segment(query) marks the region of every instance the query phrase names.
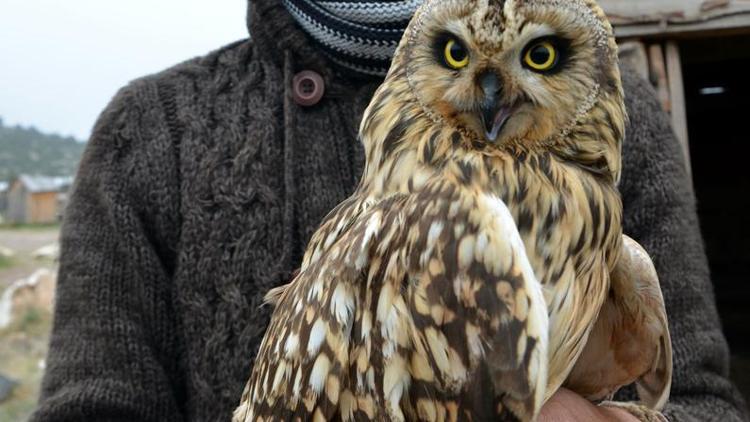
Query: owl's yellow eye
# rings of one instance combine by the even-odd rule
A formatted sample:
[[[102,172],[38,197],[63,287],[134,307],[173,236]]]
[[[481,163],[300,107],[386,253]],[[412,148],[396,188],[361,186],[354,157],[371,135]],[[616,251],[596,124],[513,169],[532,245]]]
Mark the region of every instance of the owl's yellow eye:
[[[556,47],[550,41],[542,41],[534,44],[527,48],[524,58],[524,64],[534,71],[542,72],[551,70],[557,65],[558,61],[559,53]]]
[[[454,39],[449,39],[446,43],[444,49],[444,59],[447,66],[456,70],[466,67],[469,63],[469,57],[468,52],[463,45]]]

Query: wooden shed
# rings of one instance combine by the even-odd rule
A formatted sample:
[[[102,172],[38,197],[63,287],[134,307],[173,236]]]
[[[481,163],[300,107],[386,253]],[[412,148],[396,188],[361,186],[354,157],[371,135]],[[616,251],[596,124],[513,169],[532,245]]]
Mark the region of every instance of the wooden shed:
[[[60,220],[64,206],[64,200],[66,193],[72,182],[71,178],[63,177],[50,177],[23,175],[11,181],[7,196],[7,222],[14,224],[44,224],[53,223]]]
[[[750,398],[750,344],[746,340],[750,335],[747,306],[750,288],[746,281],[745,268],[750,262],[750,220],[747,210],[750,206],[750,179],[744,152],[749,141],[747,133],[750,63],[750,0],[599,0],[613,23],[622,48],[623,60],[632,64],[655,86],[664,109],[670,112],[675,131],[682,144],[688,171],[691,175],[697,199],[701,228],[705,241],[720,314],[732,351],[732,374],[746,397]]]

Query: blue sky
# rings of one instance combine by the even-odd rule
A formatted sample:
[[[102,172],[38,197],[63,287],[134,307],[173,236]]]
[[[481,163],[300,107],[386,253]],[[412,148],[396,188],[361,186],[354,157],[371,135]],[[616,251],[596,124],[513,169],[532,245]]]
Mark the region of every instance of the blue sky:
[[[121,86],[140,76],[158,71],[192,57],[202,55],[225,44],[246,37],[245,15],[246,5],[245,0],[33,0],[1,0],[0,25],[0,115],[7,124],[33,125],[46,132],[54,132],[84,140],[88,137],[97,116]]]

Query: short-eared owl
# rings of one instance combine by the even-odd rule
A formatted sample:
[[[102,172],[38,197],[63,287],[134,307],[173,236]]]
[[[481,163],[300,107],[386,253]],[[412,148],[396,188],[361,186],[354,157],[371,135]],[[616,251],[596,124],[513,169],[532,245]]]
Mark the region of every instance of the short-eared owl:
[[[621,203],[617,188],[626,118],[613,31],[594,0],[426,0],[413,18],[399,46],[389,72],[364,115],[359,134],[366,150],[366,167],[357,191],[329,214],[311,240],[297,276],[289,285],[270,291],[268,299],[276,308],[234,421],[269,420],[534,420],[545,400],[563,385],[594,401],[609,398],[619,387],[636,381],[644,405],[615,403],[650,421],[667,399],[671,380],[671,348],[659,283],[647,254],[621,232]]]

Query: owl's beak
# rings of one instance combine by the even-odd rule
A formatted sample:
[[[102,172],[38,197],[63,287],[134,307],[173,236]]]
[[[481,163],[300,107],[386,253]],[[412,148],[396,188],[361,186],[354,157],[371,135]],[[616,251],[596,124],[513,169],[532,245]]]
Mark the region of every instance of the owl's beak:
[[[500,107],[495,110],[488,112],[483,112],[483,117],[485,128],[485,135],[490,142],[495,142],[507,122],[512,114],[512,110],[508,107]]]
[[[485,135],[490,142],[495,142],[503,128],[512,114],[512,108],[501,104],[502,87],[496,73],[489,71],[482,75],[479,80],[484,96],[484,102],[481,108],[481,116],[485,131]]]

